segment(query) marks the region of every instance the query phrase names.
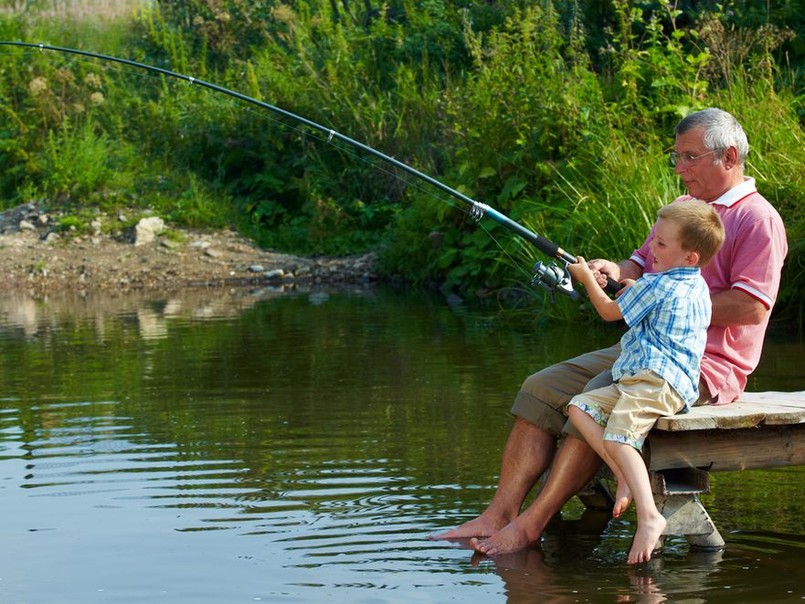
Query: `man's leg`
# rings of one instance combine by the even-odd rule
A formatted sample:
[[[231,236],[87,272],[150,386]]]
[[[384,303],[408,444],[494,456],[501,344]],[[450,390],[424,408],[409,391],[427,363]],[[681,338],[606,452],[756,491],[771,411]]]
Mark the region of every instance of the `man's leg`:
[[[439,539],[463,539],[473,537],[488,537],[508,525],[518,514],[527,494],[550,464],[556,452],[556,442],[566,421],[564,410],[571,397],[582,391],[591,379],[610,367],[619,353],[619,346],[599,351],[595,351],[549,367],[528,377],[517,396],[513,409],[516,420],[504,450],[498,486],[492,501],[480,516],[449,531],[433,536]],[[571,494],[583,487],[584,483]]]
[[[471,545],[476,551],[489,555],[496,555],[508,553],[521,549],[538,542],[544,530],[551,518],[558,513],[566,502],[593,479],[600,468],[601,460],[592,448],[580,439],[568,434],[562,443],[554,459],[547,481],[532,504],[521,514],[497,533],[487,539],[471,539]]]
[[[537,542],[548,523],[561,509],[566,502],[593,480],[601,465],[601,459],[568,421],[564,427],[565,437],[554,459],[546,481],[533,503],[519,516],[500,531],[487,539],[471,539],[471,545],[476,551],[490,555],[503,554],[521,549]],[[607,386],[612,383],[610,368],[620,351],[618,345],[583,355],[562,364],[564,371],[553,376],[563,379],[551,382],[556,390],[565,392],[564,406],[555,408],[563,410],[573,395]],[[538,391],[535,384],[531,389],[535,396],[545,398],[545,394]],[[518,396],[515,408],[522,407],[522,397]]]
[[[494,496],[487,508],[480,516],[449,531],[433,536],[434,539],[461,539],[491,536],[508,524],[519,514],[523,501],[538,479],[547,468],[556,450],[556,437],[525,420],[517,417],[504,449],[501,465],[501,471]]]

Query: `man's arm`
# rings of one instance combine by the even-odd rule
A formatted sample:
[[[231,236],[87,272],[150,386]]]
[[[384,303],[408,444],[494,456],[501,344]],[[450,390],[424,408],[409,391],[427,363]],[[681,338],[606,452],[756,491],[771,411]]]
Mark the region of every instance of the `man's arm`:
[[[769,310],[762,302],[744,291],[739,289],[730,289],[711,296],[712,306],[712,315],[711,324],[719,326],[742,325],[756,325],[762,322]],[[624,260],[619,263],[597,259],[589,263],[593,269],[620,282],[626,279],[636,279],[643,275],[643,268],[632,260]]]
[[[620,269],[620,276],[619,281],[623,281],[628,279],[632,280],[636,280],[642,276],[644,271],[642,266],[633,261],[628,259],[620,262],[618,265]]]
[[[712,306],[712,315],[711,324],[720,326],[741,325],[755,325],[760,323],[769,311],[764,304],[744,291],[737,289],[729,289],[711,296]]]

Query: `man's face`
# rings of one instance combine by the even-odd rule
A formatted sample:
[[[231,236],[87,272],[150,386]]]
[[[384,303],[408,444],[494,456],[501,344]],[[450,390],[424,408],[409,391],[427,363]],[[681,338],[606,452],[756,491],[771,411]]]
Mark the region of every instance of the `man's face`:
[[[703,201],[710,202],[716,199],[729,188],[727,183],[728,175],[724,165],[713,151],[707,148],[704,142],[704,132],[702,128],[695,128],[677,136],[675,146],[675,150],[679,157],[675,169],[675,173],[680,176],[689,194]]]

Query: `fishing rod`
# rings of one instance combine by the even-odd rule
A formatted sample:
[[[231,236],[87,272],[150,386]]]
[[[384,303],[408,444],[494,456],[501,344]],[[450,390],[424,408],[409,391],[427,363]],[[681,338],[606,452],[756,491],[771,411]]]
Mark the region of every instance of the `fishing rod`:
[[[82,56],[126,65],[185,81],[193,85],[198,85],[260,107],[293,120],[327,135],[327,143],[338,140],[384,161],[418,178],[470,206],[470,214],[478,223],[485,215],[532,244],[548,256],[559,261],[546,264],[539,262],[533,267],[532,284],[540,286],[552,295],[557,291],[574,299],[578,299],[579,293],[574,287],[566,267],[577,261],[575,256],[551,241],[539,235],[488,205],[477,201],[467,196],[432,177],[380,151],[329,128],[289,111],[230,89],[190,76],[155,66],[123,58],[87,51],[38,43],[0,41],[0,45],[38,49],[41,53],[46,50]],[[621,285],[609,277],[606,290],[611,293],[618,291]]]

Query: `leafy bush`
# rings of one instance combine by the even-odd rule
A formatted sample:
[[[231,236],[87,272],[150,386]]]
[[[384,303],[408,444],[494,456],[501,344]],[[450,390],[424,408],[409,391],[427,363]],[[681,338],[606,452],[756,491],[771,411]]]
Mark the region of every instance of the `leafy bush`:
[[[0,14],[0,31],[6,39],[58,38],[68,44],[126,57],[204,79],[274,105],[382,151],[503,212],[575,254],[622,258],[641,242],[657,208],[683,190],[664,159],[673,145],[673,127],[684,114],[708,106],[719,106],[735,114],[746,128],[752,149],[747,167],[762,192],[779,208],[788,226],[791,249],[778,311],[802,318],[803,154],[802,40],[793,33],[804,31],[801,0],[765,6],[734,0],[722,3],[553,0],[500,2],[443,0],[375,2],[302,0],[249,3],[237,0],[148,3],[133,23],[55,19],[41,10]],[[378,249],[386,273],[453,292],[503,297],[511,305],[511,292],[527,290],[531,265],[544,256],[498,225],[470,219],[467,205],[359,150],[294,120],[191,84],[128,67],[55,53],[16,49],[6,53],[0,75],[0,190],[6,207],[37,196],[50,202],[152,208],[179,224],[218,226],[236,224],[263,244],[301,254],[342,254]]]

